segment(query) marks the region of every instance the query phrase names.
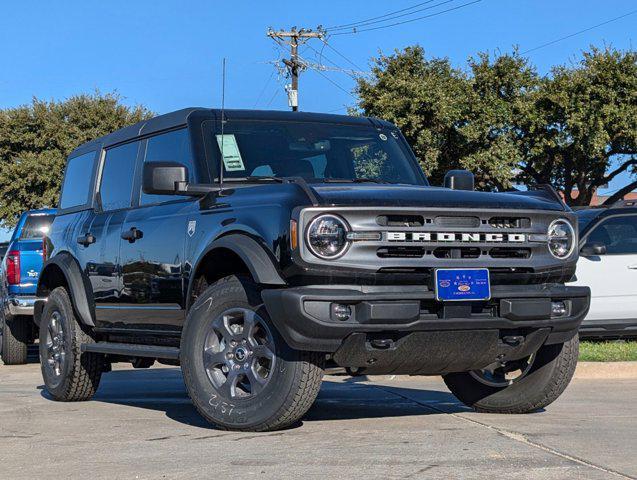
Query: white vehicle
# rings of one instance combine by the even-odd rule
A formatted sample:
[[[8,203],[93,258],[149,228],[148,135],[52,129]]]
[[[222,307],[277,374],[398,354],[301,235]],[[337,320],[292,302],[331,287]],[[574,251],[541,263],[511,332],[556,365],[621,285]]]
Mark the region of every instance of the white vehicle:
[[[593,208],[578,211],[580,242],[580,256],[578,261],[574,285],[590,286],[592,295],[589,313],[580,327],[580,336],[584,338],[618,338],[637,337],[637,206],[637,202],[622,202],[621,206],[615,205],[609,208]]]

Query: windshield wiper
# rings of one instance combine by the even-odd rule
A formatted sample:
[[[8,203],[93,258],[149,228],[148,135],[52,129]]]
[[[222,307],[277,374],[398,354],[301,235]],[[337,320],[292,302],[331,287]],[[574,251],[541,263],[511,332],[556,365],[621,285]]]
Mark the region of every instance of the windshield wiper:
[[[228,177],[224,178],[224,182],[256,182],[267,181],[281,183],[285,181],[285,177],[265,176],[249,176],[245,177],[228,178]]]
[[[355,179],[343,178],[327,178],[320,180],[326,183],[372,183],[385,184],[389,184],[394,183],[389,181],[381,179],[364,177],[353,178]]]
[[[297,185],[302,189],[309,199],[314,207],[321,204],[321,200],[315,191],[311,188],[303,177],[295,176],[286,177],[266,176],[246,176],[248,177],[232,178],[228,178],[223,181],[228,181],[252,183],[268,182],[281,183],[292,183]]]

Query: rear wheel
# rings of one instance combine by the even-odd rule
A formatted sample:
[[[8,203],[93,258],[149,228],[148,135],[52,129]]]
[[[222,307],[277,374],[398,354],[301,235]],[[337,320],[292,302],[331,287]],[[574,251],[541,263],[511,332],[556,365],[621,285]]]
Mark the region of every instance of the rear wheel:
[[[62,287],[58,287],[51,292],[42,314],[40,326],[39,349],[41,368],[46,389],[55,400],[64,401],[81,401],[90,399],[98,389],[104,365],[103,356],[95,353],[81,353],[81,347],[82,343],[94,343],[93,339],[87,328],[78,322],[74,312],[67,291]]]
[[[31,329],[31,318],[27,316],[12,316],[2,314],[2,342],[1,351],[2,359],[5,365],[17,365],[27,363],[27,350]]]
[[[231,276],[214,283],[199,296],[187,318],[182,338],[180,359],[187,389],[195,406],[204,418],[221,428],[238,430],[261,431],[281,429],[296,423],[312,405],[320,388],[323,372],[322,368],[324,356],[318,353],[302,352],[289,348],[273,325],[262,303],[258,286],[248,279]]]
[[[494,364],[478,371],[448,374],[443,377],[446,384],[453,394],[462,402],[480,412],[499,413],[531,413],[549,405],[561,395],[572,379],[577,363],[579,348],[579,340],[577,335],[572,339],[564,344],[545,345],[530,357],[502,364]]]

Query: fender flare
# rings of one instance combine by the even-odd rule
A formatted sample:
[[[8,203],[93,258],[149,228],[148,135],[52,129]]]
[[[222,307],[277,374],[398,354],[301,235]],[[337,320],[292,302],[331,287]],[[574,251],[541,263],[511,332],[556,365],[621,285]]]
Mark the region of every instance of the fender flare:
[[[48,277],[48,273],[53,271],[53,266],[57,267],[61,272],[65,279],[68,286],[71,302],[80,321],[89,326],[95,326],[94,319],[94,303],[92,295],[92,289],[88,281],[82,273],[81,269],[76,259],[71,256],[68,252],[62,252],[46,261],[42,269],[38,283],[37,292],[37,298],[45,298],[47,294],[45,286]],[[34,318],[39,325],[40,316],[44,306],[44,302],[36,301],[36,306],[34,314]]]
[[[240,233],[231,233],[218,238],[209,244],[207,248],[202,252],[194,266],[193,272],[197,272],[203,259],[213,250],[222,248],[230,250],[239,256],[248,268],[252,276],[257,283],[276,286],[285,286],[287,284],[278,271],[273,260],[264,247],[248,235]],[[188,288],[188,298],[190,298],[195,277],[191,275]]]

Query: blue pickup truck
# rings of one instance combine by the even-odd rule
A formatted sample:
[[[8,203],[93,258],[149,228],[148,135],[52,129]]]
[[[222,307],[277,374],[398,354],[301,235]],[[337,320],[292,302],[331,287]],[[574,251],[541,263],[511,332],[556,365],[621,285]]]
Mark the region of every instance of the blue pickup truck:
[[[26,211],[20,218],[9,243],[7,250],[2,259],[0,292],[2,301],[2,308],[0,308],[0,322],[2,326],[1,356],[5,365],[19,364],[26,363],[27,357],[27,345],[33,341],[36,335],[35,326],[32,320],[35,297],[38,280],[42,266],[42,239],[47,233],[56,211],[49,209]]]

